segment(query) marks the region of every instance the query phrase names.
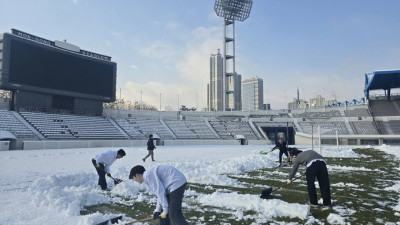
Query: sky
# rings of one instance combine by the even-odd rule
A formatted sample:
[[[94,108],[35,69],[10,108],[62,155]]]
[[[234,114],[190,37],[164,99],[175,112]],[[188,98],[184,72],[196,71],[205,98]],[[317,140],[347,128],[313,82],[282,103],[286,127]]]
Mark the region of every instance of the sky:
[[[0,0],[2,7],[0,15],[0,32],[10,32],[14,28],[50,40],[64,40],[85,50],[111,56],[113,61],[117,63],[117,98],[145,103],[164,110],[167,105],[175,110],[181,105],[201,109],[207,106],[207,85],[209,81],[209,66],[210,56],[223,48],[223,20],[214,13],[214,0],[122,0],[116,1],[94,0]],[[282,109],[297,96],[297,88],[301,98],[307,101],[312,97],[320,94],[327,99],[335,98],[340,101],[364,98],[364,74],[384,70],[400,70],[400,0],[346,0],[326,1],[310,0],[306,1],[286,0],[254,0],[249,18],[242,22],[236,22],[236,72],[242,75],[242,80],[256,76],[264,80],[264,103],[270,103],[273,109]]]
[[[0,225],[44,224],[61,225],[68,224],[87,225],[96,224],[120,215],[111,213],[103,214],[99,212],[86,215],[80,215],[80,211],[84,206],[115,203],[131,204],[138,202],[147,204],[156,202],[155,196],[150,194],[146,186],[127,179],[131,167],[138,164],[142,164],[147,168],[154,165],[163,164],[171,165],[179,169],[187,178],[189,183],[203,185],[218,185],[234,187],[243,187],[243,183],[235,176],[264,168],[276,167],[278,155],[277,151],[264,155],[259,154],[260,150],[271,149],[273,145],[267,146],[263,145],[257,146],[223,146],[202,145],[198,146],[160,146],[155,153],[155,162],[148,161],[143,163],[140,156],[145,156],[147,152],[144,146],[124,148],[127,153],[125,157],[116,161],[111,167],[111,174],[115,177],[125,180],[116,186],[108,185],[112,188],[110,196],[103,193],[97,188],[97,176],[90,159],[99,153],[110,149],[103,148],[50,149],[44,150],[14,151],[0,151],[0,165]],[[239,221],[248,219],[247,211],[251,211],[255,218],[260,224],[265,224],[275,218],[297,218],[303,221],[311,221],[305,224],[319,224],[313,216],[309,216],[310,208],[304,202],[290,203],[277,198],[264,200],[253,194],[242,194],[216,189],[209,193],[197,192],[188,188],[185,192],[185,201],[194,201],[191,207],[198,207],[196,211],[203,212],[203,207],[214,207],[235,212],[233,216]],[[358,158],[366,157],[355,152],[351,149],[358,146],[324,146],[320,153],[325,157]],[[326,215],[329,224],[350,224],[347,217],[351,217],[352,212],[344,210],[340,205],[334,205],[333,211]],[[365,168],[333,165],[328,165],[328,170],[351,171],[369,171]],[[400,157],[399,147],[383,145],[375,148]],[[400,181],[396,182],[388,181],[385,185],[386,189],[392,191],[396,196],[400,191]],[[212,220],[205,223],[201,219],[192,217],[191,221],[199,225],[204,224],[213,224]],[[393,213],[398,215],[400,208],[400,202],[393,206]],[[331,182],[332,186],[344,185],[344,182]],[[357,188],[357,184],[345,183],[351,188]],[[127,222],[133,219],[123,215],[123,221]],[[382,223],[393,220],[394,217],[382,219]],[[131,200],[126,201],[119,196],[125,196]],[[311,146],[296,146],[310,149]],[[276,173],[285,173],[280,170]]]

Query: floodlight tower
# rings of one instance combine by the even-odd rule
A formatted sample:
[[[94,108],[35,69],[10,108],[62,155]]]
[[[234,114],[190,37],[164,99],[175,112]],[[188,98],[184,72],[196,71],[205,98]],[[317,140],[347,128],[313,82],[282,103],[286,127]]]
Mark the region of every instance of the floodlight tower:
[[[235,71],[235,20],[243,21],[248,18],[251,10],[252,4],[252,0],[215,0],[214,9],[217,15],[224,18],[224,37],[223,44],[224,42],[223,51],[223,96],[222,100],[224,109],[224,111],[229,110],[237,110],[241,107],[234,103],[238,101],[236,98],[240,98],[238,95],[235,99],[235,90],[235,86],[240,86],[240,84],[235,85],[235,82],[237,75]]]

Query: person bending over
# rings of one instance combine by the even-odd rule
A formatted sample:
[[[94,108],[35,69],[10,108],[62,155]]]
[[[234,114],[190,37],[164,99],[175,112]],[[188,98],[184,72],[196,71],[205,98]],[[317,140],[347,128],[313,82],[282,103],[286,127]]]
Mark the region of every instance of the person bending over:
[[[167,165],[159,165],[152,167],[147,170],[141,165],[137,165],[132,168],[130,172],[129,179],[133,179],[137,182],[147,184],[151,192],[153,192],[157,197],[157,202],[153,217],[153,220],[160,219],[160,225],[169,225],[171,221],[176,225],[187,225],[188,223],[182,213],[182,201],[184,192],[187,184],[187,180],[183,173],[174,167]]]
[[[102,190],[107,190],[107,184],[105,176],[107,173],[107,176],[111,177],[110,170],[110,166],[118,159],[123,158],[126,154],[124,150],[123,149],[119,149],[118,151],[113,150],[109,150],[96,155],[92,160],[92,164],[93,164],[97,172],[99,177],[98,181],[98,185],[100,186]]]
[[[294,161],[292,168],[289,175],[289,179],[287,180],[287,184],[291,183],[300,165],[303,165],[307,167],[306,172],[306,176],[308,191],[309,199],[311,205],[318,205],[317,192],[316,194],[315,179],[317,178],[319,184],[324,206],[331,207],[331,196],[329,176],[325,161],[321,155],[316,152],[312,150],[310,150],[299,153]]]

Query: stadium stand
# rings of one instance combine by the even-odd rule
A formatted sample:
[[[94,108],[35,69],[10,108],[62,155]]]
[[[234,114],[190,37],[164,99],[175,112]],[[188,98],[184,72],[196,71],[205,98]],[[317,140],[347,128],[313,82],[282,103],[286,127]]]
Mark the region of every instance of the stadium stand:
[[[344,110],[344,115],[347,117],[371,117],[371,114],[368,109],[364,108],[356,108],[354,109]]]
[[[241,121],[223,121],[221,120],[213,121],[209,121],[210,124],[222,139],[234,139],[236,134],[237,135],[239,134],[242,135],[247,139],[250,140],[256,140],[258,139],[256,135],[247,122]]]
[[[400,134],[400,120],[390,120],[389,123],[389,125],[394,135],[395,134]]]
[[[374,117],[385,116],[398,116],[400,115],[400,111],[399,106],[400,105],[399,100],[390,101],[384,100],[374,100],[369,102],[370,107],[372,112],[372,114]]]
[[[37,139],[37,136],[27,127],[10,112],[11,111],[5,110],[0,110],[0,130],[8,131],[15,135],[17,138],[32,139]]]
[[[381,133],[381,134],[392,135],[396,135],[400,134],[400,120],[390,120],[386,121],[377,121],[377,123],[380,129]]]
[[[311,134],[312,132],[317,133],[318,131],[318,126],[320,127],[321,133],[322,134],[329,134],[333,135],[336,134],[336,129],[340,135],[345,135],[349,134],[349,133],[346,127],[345,122],[333,121],[330,122],[299,122],[299,124],[304,133],[306,133]]]
[[[204,121],[190,121],[184,120],[186,121],[168,120],[164,120],[167,125],[176,136],[180,139],[215,139],[217,138]]]
[[[174,139],[176,138],[172,135],[170,131],[160,120],[152,119],[131,118],[127,118],[126,120],[139,132],[146,136],[146,137],[150,134],[156,134],[160,137],[164,139]]]
[[[341,117],[341,114],[339,110],[329,110],[331,111],[319,112],[311,112],[297,113],[293,113],[292,116],[296,118],[302,118],[319,119],[328,119],[336,117]]]
[[[354,133],[357,134],[361,135],[365,134],[366,135],[370,135],[379,134],[379,132],[377,128],[375,126],[373,122],[369,121],[351,121],[350,124],[352,128]]]
[[[140,131],[133,126],[129,121],[124,118],[114,118],[114,120],[118,126],[119,125],[132,139],[147,139],[146,134],[145,134],[141,131]]]
[[[48,139],[127,139],[125,135],[118,130],[112,123],[105,118],[101,117],[81,116],[73,115],[44,113],[20,111],[21,116],[24,118],[44,136]]]

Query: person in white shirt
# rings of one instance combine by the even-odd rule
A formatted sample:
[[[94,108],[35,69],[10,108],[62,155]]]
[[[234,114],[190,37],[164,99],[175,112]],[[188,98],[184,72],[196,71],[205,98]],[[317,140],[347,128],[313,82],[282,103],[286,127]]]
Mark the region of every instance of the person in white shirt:
[[[123,158],[126,154],[124,150],[123,149],[119,149],[118,151],[113,150],[109,150],[96,155],[92,160],[92,163],[95,167],[99,177],[98,184],[101,188],[103,190],[107,190],[107,184],[105,176],[107,173],[107,176],[111,177],[110,166],[118,159]]]
[[[169,225],[171,220],[174,225],[187,225],[188,223],[182,213],[182,201],[184,192],[187,184],[187,180],[183,173],[174,167],[167,165],[158,165],[146,170],[142,165],[137,165],[132,168],[130,172],[129,179],[134,179],[136,182],[141,183],[145,182],[148,186],[151,192],[157,195],[157,202],[153,217],[153,220],[160,219],[160,225]]]

